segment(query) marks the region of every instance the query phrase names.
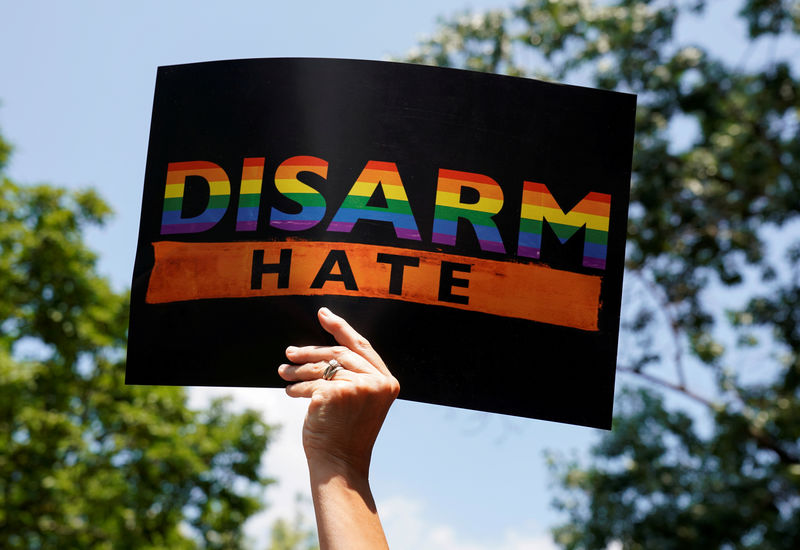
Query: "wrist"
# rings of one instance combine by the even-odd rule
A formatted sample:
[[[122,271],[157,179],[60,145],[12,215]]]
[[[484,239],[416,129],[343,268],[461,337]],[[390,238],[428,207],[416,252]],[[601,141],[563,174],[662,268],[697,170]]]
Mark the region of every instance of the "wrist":
[[[369,474],[369,458],[359,460],[348,456],[344,456],[326,451],[320,451],[306,450],[306,456],[310,475],[313,483],[314,480],[321,481],[332,478],[340,478],[346,480],[352,484],[359,485],[364,482],[368,482]]]

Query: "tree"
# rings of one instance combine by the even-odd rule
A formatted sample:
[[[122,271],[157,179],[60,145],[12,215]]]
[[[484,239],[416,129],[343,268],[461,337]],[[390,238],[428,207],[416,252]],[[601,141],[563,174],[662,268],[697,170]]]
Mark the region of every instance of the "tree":
[[[593,448],[591,465],[552,460],[563,491],[556,504],[567,514],[567,522],[555,530],[556,541],[566,548],[605,548],[614,540],[626,548],[799,548],[800,540],[800,242],[796,242],[800,200],[800,86],[797,63],[800,5],[796,0],[744,0],[738,15],[746,23],[748,50],[740,62],[730,63],[713,51],[681,39],[680,23],[704,14],[705,0],[609,0],[526,0],[508,9],[461,15],[442,22],[438,32],[409,55],[408,61],[580,83],[638,94],[622,339],[618,369],[631,389],[620,393],[613,430]],[[789,41],[793,55],[778,56],[778,45]],[[757,63],[747,63],[761,52],[773,52]]]
[[[317,535],[315,529],[308,526],[305,515],[301,512],[301,507],[304,501],[299,494],[296,503],[296,509],[294,518],[291,522],[285,519],[281,518],[274,522],[271,531],[270,543],[266,550],[319,550],[319,544]]]
[[[253,410],[234,415],[220,399],[201,411],[187,409],[187,397],[183,388],[126,386],[123,381],[128,310],[126,293],[114,293],[107,280],[97,274],[94,254],[85,247],[83,232],[88,225],[102,225],[110,210],[93,191],[71,192],[45,185],[21,187],[4,178],[0,184],[0,548],[42,549],[51,548],[122,549],[241,548],[243,522],[260,507],[261,493],[269,481],[258,468],[272,430]],[[10,149],[0,138],[0,175]]]

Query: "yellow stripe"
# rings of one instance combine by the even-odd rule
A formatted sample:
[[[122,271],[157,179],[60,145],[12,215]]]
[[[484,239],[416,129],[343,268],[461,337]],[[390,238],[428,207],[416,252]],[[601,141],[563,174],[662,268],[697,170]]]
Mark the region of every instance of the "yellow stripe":
[[[178,184],[167,184],[165,188],[165,198],[182,198],[184,194],[184,183],[180,183]]]
[[[460,193],[452,193],[441,191],[437,191],[436,198],[436,204],[438,205],[463,209],[476,211],[494,214],[499,212],[503,205],[503,200],[482,197],[477,203],[471,204],[460,203]]]
[[[276,179],[275,181],[277,190],[282,194],[295,193],[299,193],[318,194],[318,192],[313,188],[295,179]]]
[[[226,180],[222,181],[209,181],[210,195],[215,196],[226,195],[230,195],[230,186],[229,181]]]
[[[385,197],[390,200],[398,200],[408,202],[408,199],[403,186],[383,182],[381,183]],[[349,194],[350,195],[364,197],[371,197],[374,193],[377,187],[377,184],[372,182],[362,180],[358,180],[353,186]]]
[[[608,231],[609,225],[609,217],[573,212],[565,213],[558,208],[549,208],[536,205],[522,204],[521,218],[532,220],[540,220],[543,218],[549,222],[580,227],[585,224],[589,230]]]
[[[243,194],[261,194],[262,180],[260,179],[246,179],[242,181],[240,193]]]

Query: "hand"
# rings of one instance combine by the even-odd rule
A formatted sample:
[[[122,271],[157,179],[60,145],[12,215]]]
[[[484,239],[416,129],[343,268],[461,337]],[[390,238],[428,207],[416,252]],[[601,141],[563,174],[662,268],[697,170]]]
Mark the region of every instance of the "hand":
[[[325,462],[349,469],[367,478],[373,446],[389,408],[399,392],[399,384],[367,340],[358,333],[343,319],[335,315],[326,308],[321,308],[317,314],[322,327],[333,336],[339,346],[308,346],[299,348],[291,346],[286,350],[286,356],[293,364],[281,364],[278,371],[282,378],[293,383],[285,389],[290,397],[307,397],[311,399],[303,428],[303,444],[309,464]],[[323,379],[323,374],[333,358],[343,367],[329,380]]]

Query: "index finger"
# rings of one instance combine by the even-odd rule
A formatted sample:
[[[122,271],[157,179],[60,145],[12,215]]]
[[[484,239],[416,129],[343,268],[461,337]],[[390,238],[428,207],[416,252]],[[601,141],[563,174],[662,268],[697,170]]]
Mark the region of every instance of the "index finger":
[[[324,307],[319,309],[318,316],[321,325],[326,331],[330,333],[339,344],[348,348],[368,361],[383,374],[391,376],[391,373],[379,355],[372,347],[368,340],[361,335],[354,329],[342,318],[334,314],[327,308]]]

